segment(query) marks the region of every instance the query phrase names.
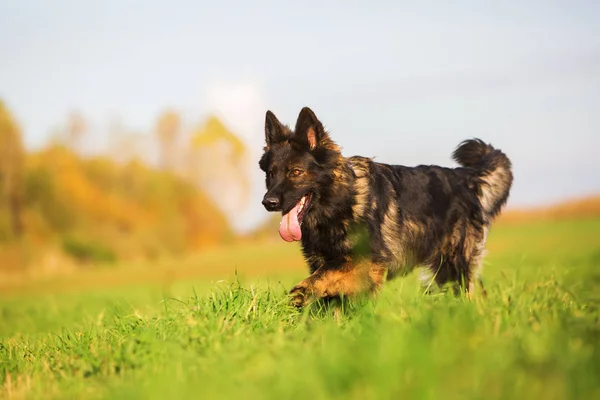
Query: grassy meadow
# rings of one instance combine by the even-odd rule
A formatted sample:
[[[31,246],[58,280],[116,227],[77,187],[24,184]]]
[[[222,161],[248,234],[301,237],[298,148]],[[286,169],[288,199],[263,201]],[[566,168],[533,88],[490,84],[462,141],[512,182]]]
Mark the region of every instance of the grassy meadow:
[[[443,294],[423,295],[415,274],[389,283],[375,301],[356,302],[346,307],[339,321],[326,309],[299,312],[288,307],[285,296],[290,287],[307,274],[297,245],[280,242],[222,248],[170,262],[105,267],[64,276],[26,282],[0,282],[0,398],[144,398],[271,399],[294,398],[392,399],[400,398],[433,399],[600,399],[600,219],[593,218],[497,224],[492,230],[483,274],[489,297],[472,301]]]

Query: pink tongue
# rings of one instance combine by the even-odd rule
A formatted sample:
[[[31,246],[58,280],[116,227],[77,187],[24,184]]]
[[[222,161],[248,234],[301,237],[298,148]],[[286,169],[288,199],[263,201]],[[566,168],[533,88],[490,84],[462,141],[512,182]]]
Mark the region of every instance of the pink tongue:
[[[285,241],[289,242],[296,241],[301,239],[301,230],[300,225],[298,219],[298,209],[300,206],[300,201],[293,209],[283,216],[282,221],[280,225],[279,231],[280,235]]]

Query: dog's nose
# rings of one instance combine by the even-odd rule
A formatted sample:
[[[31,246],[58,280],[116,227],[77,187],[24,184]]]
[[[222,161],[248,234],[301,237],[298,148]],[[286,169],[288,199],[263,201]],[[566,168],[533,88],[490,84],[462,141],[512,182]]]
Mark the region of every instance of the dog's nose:
[[[278,208],[280,203],[278,198],[273,196],[265,196],[262,202],[265,208],[269,211],[276,211]]]

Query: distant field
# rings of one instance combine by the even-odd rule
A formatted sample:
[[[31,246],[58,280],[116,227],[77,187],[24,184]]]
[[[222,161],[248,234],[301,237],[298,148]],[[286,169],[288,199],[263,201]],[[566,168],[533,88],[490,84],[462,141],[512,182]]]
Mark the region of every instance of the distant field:
[[[244,398],[377,399],[381,398],[458,399],[591,399],[600,397],[600,218],[554,221],[542,218],[528,224],[514,220],[496,225],[491,234],[483,276],[490,296],[474,301],[443,295],[422,295],[414,275],[388,284],[376,301],[351,305],[338,324],[328,312],[300,313],[286,306],[285,292],[306,274],[297,246],[283,243],[228,248],[158,265],[133,265],[95,270],[41,281],[0,283],[0,398]]]

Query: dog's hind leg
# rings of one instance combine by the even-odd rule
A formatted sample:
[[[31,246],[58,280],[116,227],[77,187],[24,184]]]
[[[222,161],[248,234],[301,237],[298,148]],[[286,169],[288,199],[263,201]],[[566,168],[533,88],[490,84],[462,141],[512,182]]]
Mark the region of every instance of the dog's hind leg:
[[[470,265],[470,275],[468,279],[468,283],[466,291],[469,298],[473,298],[472,297],[476,291],[476,285],[478,285],[482,297],[487,297],[487,292],[484,284],[482,279],[479,275],[480,269],[480,265]]]
[[[471,263],[462,263],[446,261],[441,263],[436,267],[431,267],[430,271],[433,278],[438,287],[442,288],[447,285],[450,285],[455,294],[459,295],[462,291],[468,299],[472,299],[475,293],[477,292],[476,287],[478,285],[482,296],[485,297],[487,294],[482,280],[478,275],[477,269],[478,265]],[[426,288],[429,290],[431,283]]]
[[[480,273],[483,259],[485,255],[485,245],[487,233],[487,227],[478,228],[471,224],[466,224],[455,227],[453,234],[448,237],[437,253],[430,259],[429,266],[430,271],[433,276],[436,283],[441,287],[451,283],[456,294],[464,293],[470,300],[476,291],[477,283],[481,288],[481,292],[484,297],[486,293],[480,277]]]
[[[468,258],[468,280],[469,282],[468,293],[471,297],[475,291],[475,285],[478,284],[482,297],[486,297],[487,293],[481,275],[483,260],[487,252],[485,248],[487,238],[488,228],[484,227],[482,232],[482,236],[478,240],[474,240],[473,245],[470,250],[470,253]]]
[[[426,293],[431,293],[433,283],[442,290],[450,289],[456,296],[463,292],[470,299],[475,290],[475,277],[472,273],[472,265],[462,256],[447,254],[441,254],[436,257],[437,262],[429,263],[426,273],[422,273],[422,278],[421,283],[424,288]]]

